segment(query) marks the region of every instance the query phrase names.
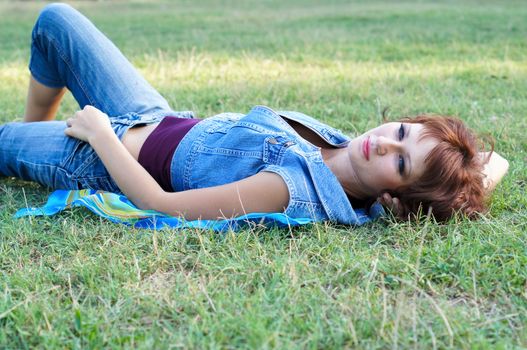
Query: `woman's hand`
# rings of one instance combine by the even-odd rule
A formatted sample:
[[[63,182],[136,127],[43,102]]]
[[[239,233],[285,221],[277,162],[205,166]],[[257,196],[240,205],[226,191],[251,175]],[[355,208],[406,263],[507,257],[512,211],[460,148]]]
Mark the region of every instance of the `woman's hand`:
[[[391,211],[394,216],[402,218],[405,213],[405,211],[404,207],[400,201],[397,197],[392,197],[389,193],[385,192],[376,200],[380,203],[380,204],[387,208],[390,212]]]
[[[90,105],[86,105],[83,110],[76,112],[72,118],[70,118],[66,121],[67,127],[64,132],[68,136],[76,138],[86,142],[88,142],[96,136],[109,132],[113,133],[110,121],[107,115],[98,109]]]
[[[480,157],[484,158],[488,158],[488,162],[484,164],[483,175],[484,173],[484,185],[485,189],[489,192],[493,191],[496,186],[502,179],[507,172],[509,167],[509,162],[504,158],[496,152],[492,152],[489,159],[489,152],[480,152]]]

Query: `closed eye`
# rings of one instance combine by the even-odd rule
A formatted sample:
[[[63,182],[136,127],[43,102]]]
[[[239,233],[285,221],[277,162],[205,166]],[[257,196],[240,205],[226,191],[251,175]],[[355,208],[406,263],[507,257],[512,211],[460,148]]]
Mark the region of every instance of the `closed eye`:
[[[404,138],[405,134],[405,132],[404,128],[403,123],[401,123],[398,133],[399,141],[400,141]]]
[[[401,155],[399,155],[398,160],[398,169],[401,176],[404,176],[405,170],[405,160],[403,156]]]
[[[405,172],[405,160],[403,156],[399,154],[398,159],[398,166],[399,174],[402,176],[404,176]],[[398,131],[398,137],[399,141],[402,141],[403,140],[405,136],[405,132],[404,125],[402,122]]]

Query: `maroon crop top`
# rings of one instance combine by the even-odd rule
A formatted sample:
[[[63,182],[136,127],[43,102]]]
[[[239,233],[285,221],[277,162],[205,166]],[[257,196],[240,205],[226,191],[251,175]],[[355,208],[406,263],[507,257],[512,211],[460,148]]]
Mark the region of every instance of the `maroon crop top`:
[[[174,192],[171,183],[171,164],[174,153],[180,142],[190,129],[202,120],[197,118],[192,119],[172,117],[169,116],[164,118],[148,137],[145,141],[139,152],[138,161],[159,184],[165,191]]]

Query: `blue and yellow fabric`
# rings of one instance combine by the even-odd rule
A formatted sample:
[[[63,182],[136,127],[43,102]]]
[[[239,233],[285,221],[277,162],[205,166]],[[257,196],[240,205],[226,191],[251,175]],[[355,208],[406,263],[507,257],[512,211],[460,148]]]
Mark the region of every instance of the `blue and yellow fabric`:
[[[187,221],[183,219],[169,216],[153,210],[142,210],[138,208],[124,196],[115,193],[92,190],[57,190],[50,195],[45,205],[41,207],[24,208],[17,211],[15,217],[43,215],[50,216],[71,207],[86,207],[94,213],[113,222],[145,229],[178,228],[199,228],[217,231],[237,230],[252,225],[260,225],[281,227],[296,226],[314,222],[309,218],[291,218],[282,213],[253,213],[230,219],[216,220],[201,220]]]
[[[270,227],[290,227],[312,223],[316,220],[309,218],[292,218],[282,213],[252,213],[234,218],[218,220],[200,220],[188,221],[180,218],[168,216],[162,213],[151,210],[142,210],[138,208],[123,195],[107,192],[92,190],[57,190],[50,195],[45,205],[41,207],[24,208],[17,211],[15,217],[33,216],[42,215],[50,216],[71,207],[84,207],[96,214],[113,222],[145,229],[178,228],[199,228],[217,231],[237,230],[246,227],[256,225]],[[368,216],[362,208],[355,211],[360,220],[366,222],[371,220],[371,210]]]

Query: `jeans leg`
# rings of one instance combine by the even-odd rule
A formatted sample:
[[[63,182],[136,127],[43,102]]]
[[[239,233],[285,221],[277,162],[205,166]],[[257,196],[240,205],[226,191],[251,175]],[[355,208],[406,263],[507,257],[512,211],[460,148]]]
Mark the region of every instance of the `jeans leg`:
[[[135,69],[115,45],[84,16],[68,4],[51,4],[44,8],[38,18],[32,33],[31,57],[29,67],[32,74],[40,83],[50,87],[67,87],[72,93],[82,109],[87,104],[95,106],[113,118],[128,113],[136,113],[142,115],[170,115],[171,110],[167,102]]]
[[[66,123],[62,121],[53,121],[51,122],[19,123],[9,123],[0,125],[0,175],[17,177],[23,179],[37,182],[52,189],[76,189],[89,188],[116,192],[120,191],[95,152],[88,143],[69,137],[64,134]]]

